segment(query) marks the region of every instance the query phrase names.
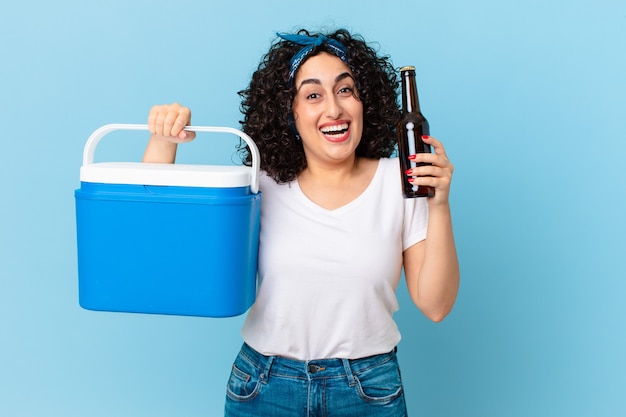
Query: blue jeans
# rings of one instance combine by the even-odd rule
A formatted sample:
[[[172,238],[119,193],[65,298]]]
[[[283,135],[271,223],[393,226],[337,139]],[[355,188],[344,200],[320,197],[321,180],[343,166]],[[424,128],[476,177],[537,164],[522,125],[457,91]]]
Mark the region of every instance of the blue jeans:
[[[301,361],[275,356],[265,356],[244,344],[234,363],[228,383],[225,410],[225,417],[352,417],[406,417],[406,407],[401,377],[395,350],[388,353],[354,360],[342,359],[330,359]]]

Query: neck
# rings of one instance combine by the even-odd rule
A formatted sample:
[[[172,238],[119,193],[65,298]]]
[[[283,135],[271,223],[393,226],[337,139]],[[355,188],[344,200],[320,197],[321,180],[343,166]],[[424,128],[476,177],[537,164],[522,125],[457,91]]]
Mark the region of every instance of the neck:
[[[306,179],[325,183],[329,185],[336,184],[340,184],[350,180],[359,173],[360,159],[354,155],[348,159],[335,164],[329,163],[319,163],[308,161],[307,166],[299,176],[299,180]]]

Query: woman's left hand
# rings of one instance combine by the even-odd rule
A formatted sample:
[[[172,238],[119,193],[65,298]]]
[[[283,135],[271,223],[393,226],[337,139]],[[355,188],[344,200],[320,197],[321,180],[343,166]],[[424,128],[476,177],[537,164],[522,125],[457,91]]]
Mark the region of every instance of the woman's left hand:
[[[441,142],[435,138],[430,136],[422,136],[424,143],[431,145],[434,151],[433,153],[419,153],[408,157],[413,161],[418,163],[427,163],[432,165],[419,166],[406,172],[411,183],[422,186],[432,186],[435,190],[435,196],[429,199],[429,205],[441,205],[448,204],[449,193],[454,167],[447,157],[445,150]]]

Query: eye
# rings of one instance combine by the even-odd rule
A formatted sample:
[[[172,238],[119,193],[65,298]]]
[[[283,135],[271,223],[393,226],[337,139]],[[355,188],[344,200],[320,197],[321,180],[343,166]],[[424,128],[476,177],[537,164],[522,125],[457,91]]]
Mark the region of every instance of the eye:
[[[338,92],[339,95],[346,96],[353,95],[354,91],[354,88],[352,87],[347,87],[347,86],[339,89]]]
[[[316,93],[311,93],[306,96],[307,101],[308,100],[314,100],[320,98],[320,94]]]

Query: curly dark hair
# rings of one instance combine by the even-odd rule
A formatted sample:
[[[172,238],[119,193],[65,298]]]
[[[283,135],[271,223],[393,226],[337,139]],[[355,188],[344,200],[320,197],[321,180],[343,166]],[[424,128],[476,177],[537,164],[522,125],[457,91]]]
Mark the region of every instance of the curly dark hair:
[[[282,183],[293,181],[306,168],[307,164],[302,144],[289,124],[289,114],[296,92],[295,87],[289,85],[290,60],[303,46],[279,38],[263,57],[247,88],[238,92],[242,99],[241,108],[244,118],[241,122],[243,131],[255,141],[261,154],[261,169],[277,182]],[[338,40],[347,48],[347,60],[356,82],[357,94],[363,105],[363,131],[361,140],[356,150],[356,156],[378,159],[391,156],[396,146],[396,124],[400,116],[400,112],[397,98],[398,78],[389,56],[381,56],[358,35],[352,35],[344,28],[324,36]],[[244,142],[239,148],[244,164],[251,165],[251,157]],[[323,52],[331,52],[325,43],[321,43],[307,58]],[[317,36],[302,28],[298,33],[310,36]]]

